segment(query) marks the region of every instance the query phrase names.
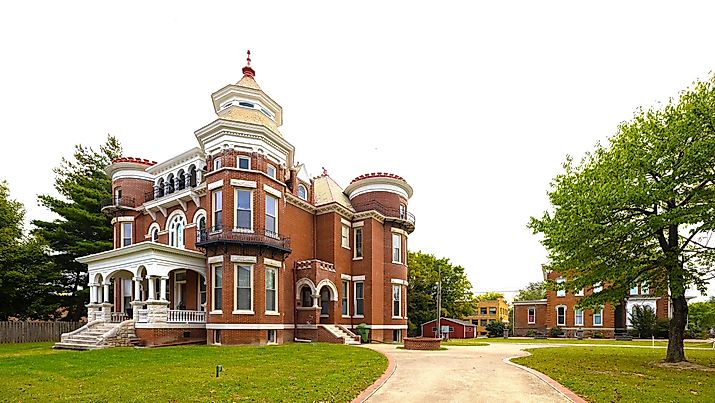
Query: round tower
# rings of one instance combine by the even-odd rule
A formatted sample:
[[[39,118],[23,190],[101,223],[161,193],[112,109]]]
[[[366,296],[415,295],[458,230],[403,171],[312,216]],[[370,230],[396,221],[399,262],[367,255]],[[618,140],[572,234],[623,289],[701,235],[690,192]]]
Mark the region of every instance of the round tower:
[[[387,221],[394,222],[393,226],[400,227],[410,234],[415,228],[415,216],[408,211],[408,203],[413,193],[413,189],[401,176],[389,173],[378,172],[361,175],[352,180],[350,184],[345,190],[354,208],[358,212],[374,210],[383,215]]]

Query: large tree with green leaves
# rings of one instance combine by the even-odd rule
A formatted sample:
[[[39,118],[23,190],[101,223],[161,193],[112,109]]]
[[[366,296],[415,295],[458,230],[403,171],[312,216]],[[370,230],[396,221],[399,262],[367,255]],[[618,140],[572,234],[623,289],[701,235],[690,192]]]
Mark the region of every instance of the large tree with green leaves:
[[[8,185],[4,182],[0,182],[0,302],[0,320],[6,320],[11,317],[21,319],[49,319],[55,317],[59,308],[58,297],[58,276],[47,258],[45,251],[46,245],[43,240],[32,236],[24,236],[23,231],[24,207],[20,202],[10,199]]]
[[[419,326],[423,323],[435,319],[437,315],[437,292],[439,279],[441,272],[442,300],[441,307],[442,317],[461,318],[473,314],[476,306],[471,290],[472,286],[467,277],[463,267],[452,265],[448,258],[437,258],[433,255],[419,252],[408,252],[409,267],[408,272],[408,318],[409,333],[413,335],[419,334]]]
[[[701,302],[697,302],[689,304],[689,317],[688,324],[690,329],[699,333],[708,333],[713,329],[715,329],[715,297],[711,297],[708,301]]]
[[[685,360],[683,338],[688,312],[685,290],[694,285],[703,292],[708,280],[713,278],[714,250],[710,238],[715,220],[715,81],[713,77],[706,82],[698,82],[661,108],[637,111],[632,120],[621,124],[607,146],[599,145],[577,165],[569,157],[564,165],[565,172],[554,179],[548,194],[554,211],[545,213],[540,219],[532,218],[529,226],[537,233],[543,234],[542,242],[549,252],[550,268],[566,276],[566,290],[579,290],[600,282],[607,285],[602,291],[583,299],[581,306],[596,306],[607,302],[616,303],[623,300],[631,286],[645,281],[661,295],[670,295],[673,306],[666,361],[677,362]]]
[[[87,274],[87,266],[75,261],[77,257],[104,251],[112,248],[113,233],[110,219],[101,212],[101,201],[111,198],[111,180],[103,170],[112,160],[121,156],[121,146],[115,137],[108,136],[106,142],[96,151],[90,147],[77,145],[72,159],[63,158],[60,166],[54,169],[55,176],[55,188],[61,197],[44,194],[39,196],[39,203],[60,217],[52,221],[32,221],[36,227],[33,232],[48,241],[50,249],[49,256],[62,274],[62,282],[65,295],[64,305],[69,311],[68,319],[78,320],[87,313],[84,304],[88,301]]]
[[[515,297],[513,301],[524,301],[545,299],[547,292],[547,284],[544,280],[539,282],[530,282],[525,288],[520,290]]]
[[[496,300],[500,298],[504,299],[504,294],[499,292],[487,292],[476,295],[474,298],[476,302],[484,301],[489,301]]]

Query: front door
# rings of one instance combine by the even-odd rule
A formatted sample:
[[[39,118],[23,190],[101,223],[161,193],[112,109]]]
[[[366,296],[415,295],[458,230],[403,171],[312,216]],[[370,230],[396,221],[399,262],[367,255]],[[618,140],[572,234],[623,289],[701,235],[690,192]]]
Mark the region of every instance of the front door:
[[[325,316],[329,316],[330,295],[330,291],[326,288],[328,287],[323,287],[321,290],[320,294],[321,308],[321,317]]]

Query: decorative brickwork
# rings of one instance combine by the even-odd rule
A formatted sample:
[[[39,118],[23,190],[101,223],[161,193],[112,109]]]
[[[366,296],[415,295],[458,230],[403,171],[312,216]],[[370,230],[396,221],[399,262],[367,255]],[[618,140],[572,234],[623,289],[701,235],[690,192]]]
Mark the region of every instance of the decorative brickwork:
[[[441,339],[437,338],[426,338],[418,337],[416,338],[404,338],[404,348],[410,350],[439,350],[441,347]]]

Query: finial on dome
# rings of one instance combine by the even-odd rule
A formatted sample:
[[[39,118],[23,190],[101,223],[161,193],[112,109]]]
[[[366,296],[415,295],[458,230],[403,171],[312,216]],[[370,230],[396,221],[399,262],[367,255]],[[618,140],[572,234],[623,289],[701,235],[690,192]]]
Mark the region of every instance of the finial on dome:
[[[254,69],[250,67],[251,61],[250,54],[251,54],[250,50],[247,50],[247,64],[242,70],[244,76],[250,77],[254,77],[255,75],[255,71]]]

